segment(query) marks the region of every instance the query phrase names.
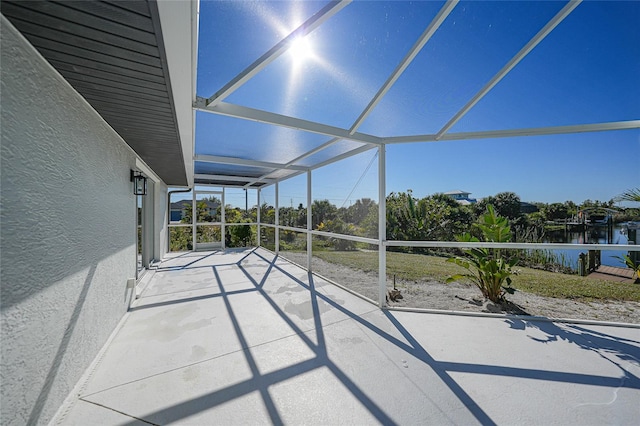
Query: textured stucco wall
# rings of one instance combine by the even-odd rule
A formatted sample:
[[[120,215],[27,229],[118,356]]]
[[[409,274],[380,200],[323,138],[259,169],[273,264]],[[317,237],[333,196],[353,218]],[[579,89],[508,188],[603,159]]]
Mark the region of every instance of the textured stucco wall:
[[[1,398],[1,423],[5,425],[44,424],[50,420],[96,355],[127,309],[130,295],[126,288],[126,278],[135,276],[135,202],[128,171],[135,166],[135,155],[121,139],[8,22],[3,16],[1,26],[1,118],[2,132],[1,155],[1,317],[2,321]]]

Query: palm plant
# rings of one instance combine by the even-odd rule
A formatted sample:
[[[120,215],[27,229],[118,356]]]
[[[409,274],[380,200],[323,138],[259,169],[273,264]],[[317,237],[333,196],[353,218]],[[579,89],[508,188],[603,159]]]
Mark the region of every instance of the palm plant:
[[[630,268],[634,271],[634,275],[632,276],[636,277],[636,282],[640,280],[640,264],[636,264],[636,263],[629,255],[628,255],[621,256],[612,256],[618,259],[629,268]]]
[[[626,191],[622,194],[616,197],[615,200],[618,201],[623,201],[640,202],[640,188],[634,188],[636,189],[631,189]]]
[[[467,256],[450,258],[446,260],[464,268],[469,272],[451,276],[445,281],[449,283],[460,279],[468,279],[477,286],[485,298],[497,303],[503,301],[505,292],[513,293],[511,276],[518,273],[513,269],[517,262],[517,258],[506,260],[500,256],[500,249],[472,248],[464,251]],[[507,219],[496,215],[493,205],[488,205],[486,214],[481,217],[481,221],[475,225],[482,233],[485,241],[496,242],[508,242],[511,238],[511,230]],[[478,238],[471,236],[468,232],[456,237],[459,242],[479,242]]]

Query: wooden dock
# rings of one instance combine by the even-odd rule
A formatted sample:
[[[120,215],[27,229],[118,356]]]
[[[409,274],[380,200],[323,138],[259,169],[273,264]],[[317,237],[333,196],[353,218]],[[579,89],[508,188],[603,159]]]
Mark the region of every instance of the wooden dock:
[[[624,268],[601,265],[588,275],[588,278],[592,278],[610,281],[625,283],[635,283],[634,272],[631,268]]]

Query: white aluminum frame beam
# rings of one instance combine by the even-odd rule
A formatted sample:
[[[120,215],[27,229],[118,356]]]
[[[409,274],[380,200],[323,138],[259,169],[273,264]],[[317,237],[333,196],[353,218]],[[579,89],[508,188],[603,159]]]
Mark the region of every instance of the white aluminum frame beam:
[[[640,251],[640,246],[636,245],[608,244],[590,244],[552,243],[509,243],[487,242],[470,242],[448,241],[410,241],[390,240],[383,243],[388,247],[420,247],[431,248],[435,247],[446,248],[464,248],[462,249],[477,248],[508,249],[522,249],[526,250],[531,249],[550,249],[565,250],[569,249],[576,250],[624,251]]]
[[[545,26],[436,134],[403,136],[383,138],[356,132],[357,129],[380,101],[455,7],[459,0],[451,0],[446,3],[403,59],[350,129],[347,130],[310,121],[227,103],[221,102],[225,95],[207,99],[198,97],[193,109],[254,121],[331,136],[332,139],[292,160],[285,164],[256,161],[214,156],[194,156],[195,161],[206,161],[215,163],[272,168],[276,170],[289,169],[300,171],[314,170],[332,163],[366,151],[376,146],[400,143],[448,141],[476,139],[564,134],[633,129],[640,128],[640,120],[550,127],[451,133],[445,133],[494,87],[564,19],[580,4],[582,0],[570,0]],[[295,163],[325,149],[343,139],[361,143],[365,145],[310,167],[300,166]],[[273,171],[256,178],[247,179],[246,188],[258,182],[269,184],[296,176],[300,173],[277,179],[267,178]],[[245,77],[250,78],[267,64],[262,62],[258,67],[250,67],[235,79],[241,86],[240,80]],[[295,33],[303,27],[306,23],[275,46],[284,47]],[[348,1],[332,3],[322,10],[326,12],[339,3],[344,7]],[[267,61],[271,61],[276,58],[266,54],[261,58]],[[327,16],[322,11],[317,15]],[[204,174],[203,179],[212,177]],[[321,24],[317,21],[314,28]]]
[[[213,180],[232,182],[246,182],[252,178],[238,176],[221,175],[205,174],[194,174],[194,179]],[[268,183],[275,183],[276,179],[264,179],[263,182]]]
[[[349,134],[353,136],[358,128],[392,86],[431,37],[450,13],[458,2],[458,0],[449,0],[442,8],[412,48],[407,54],[384,84],[349,130]],[[293,168],[294,164],[329,147],[343,139],[340,137],[335,137],[330,140],[287,163],[284,168]],[[265,174],[250,184],[262,181],[269,174]]]
[[[226,230],[225,226],[226,220],[225,214],[226,210],[225,193],[225,189],[223,186],[222,190],[221,199],[221,223],[222,221],[221,228],[221,242],[222,250],[226,250]]]
[[[384,139],[385,144],[410,143],[466,140],[477,139],[514,137],[571,134],[636,129],[640,128],[640,120],[624,121],[587,124],[559,126],[531,128],[466,132],[451,133],[445,134],[439,140],[436,134],[415,135],[407,136],[389,137]]]
[[[197,212],[196,195],[195,184],[194,182],[192,193],[192,202],[191,206],[192,210],[192,251],[197,251]]]
[[[303,174],[307,172],[304,171],[296,171],[296,172],[289,175],[278,178],[271,178],[277,182],[282,182],[293,178]],[[265,186],[269,186],[268,184]]]
[[[386,298],[386,283],[387,279],[386,274],[386,230],[387,226],[386,215],[386,146],[382,146],[378,148],[378,189],[379,193],[378,214],[379,218],[378,231],[378,257],[379,267],[378,274],[379,293],[378,302],[381,309],[385,306]]]
[[[344,153],[338,156],[333,157],[321,163],[319,163],[310,168],[309,171],[311,171],[342,160],[361,153],[378,147],[370,145],[364,145],[360,147]],[[280,182],[289,179],[293,178],[303,173],[303,171],[300,171],[281,178],[276,179],[276,182]]]
[[[259,187],[257,190],[257,210],[256,214],[257,226],[256,247],[261,247],[261,190]]]
[[[320,236],[331,238],[333,237],[350,241],[366,243],[367,244],[378,245],[379,241],[376,239],[345,234],[314,230],[309,231],[305,228],[301,228],[288,226],[279,225],[277,227],[282,230],[290,231],[305,234],[305,235]],[[275,224],[263,224],[273,228],[277,228]],[[244,223],[237,223],[232,225],[242,226],[247,225]]]
[[[284,164],[269,162],[245,159],[230,157],[210,155],[194,155],[194,161],[211,163],[233,165],[238,165],[250,167],[270,168],[275,170],[288,168],[289,169],[301,171],[305,171],[309,169],[308,167],[298,166],[288,166]]]
[[[349,4],[352,0],[342,0],[340,1],[332,1],[315,14],[250,65],[211,97],[206,100],[206,106],[214,106],[218,104],[276,59],[288,50],[292,42],[301,37],[303,37],[315,30],[323,23],[341,10]]]
[[[312,273],[312,262],[313,250],[312,245],[313,241],[312,228],[312,174],[310,170],[307,173],[307,221],[306,225],[307,233],[307,270]]]
[[[274,217],[275,223],[275,233],[274,231],[275,239],[275,251],[276,255],[279,255],[280,234],[279,232],[280,228],[279,219],[279,184],[277,181],[275,184],[275,219]]]
[[[417,55],[427,42],[441,25],[457,4],[459,0],[449,0],[442,8],[410,50],[405,56],[359,117],[350,128],[348,132],[349,137],[343,137],[346,135],[335,135],[334,138],[287,163],[283,168],[296,169],[295,163],[325,149],[343,139],[351,139],[355,135],[359,135],[356,131],[358,128]],[[348,152],[346,156],[336,157],[328,162],[324,162],[313,167],[314,169],[330,163],[360,153],[368,149],[359,149]],[[314,132],[310,127],[307,126],[313,122],[298,121],[294,128]],[[206,111],[213,112],[208,103],[204,103],[200,100],[193,106]],[[251,185],[257,182],[264,182],[264,179],[270,174],[265,174],[249,184]],[[364,142],[360,137],[355,141],[370,144],[380,144],[375,141],[369,140]],[[315,131],[315,133],[330,135],[331,133],[326,127],[321,131]],[[284,125],[284,119],[292,117],[281,116],[278,121]],[[247,114],[242,114],[242,118],[250,119]],[[306,123],[306,128],[300,125]],[[255,114],[254,109],[254,118],[258,118]],[[266,122],[263,120],[257,120],[255,121]],[[267,112],[262,112],[266,114],[272,114]],[[272,119],[277,119],[272,115]],[[331,130],[335,132],[335,127]]]
[[[281,181],[295,177],[305,172],[310,170],[309,168],[305,168],[305,170],[301,170],[286,176],[278,178],[267,178],[271,175],[278,170],[272,171],[257,178],[251,178],[245,186],[244,184],[244,188],[250,188],[252,185],[263,182],[268,185],[270,184],[270,181]],[[282,169],[285,170],[287,169]]]
[[[449,0],[442,8],[410,50],[398,65],[394,71],[358,118],[350,128],[349,134],[353,136],[358,128],[364,121],[396,81],[417,55],[427,42],[441,25],[457,4],[459,0]],[[285,166],[285,168],[293,168],[292,165],[306,158],[325,149],[343,139],[339,136],[334,138],[300,156],[289,162]],[[250,184],[262,181],[269,174],[265,174]]]
[[[369,145],[366,145],[353,149],[342,154],[331,158],[323,162],[317,164],[311,167],[311,171],[325,166],[342,160],[353,156],[370,150],[376,148],[376,146]]]
[[[321,151],[337,142],[342,139],[338,138],[334,138],[321,145],[299,156],[285,164],[281,169],[292,169],[296,167],[305,167],[303,166],[295,166],[295,163],[304,159],[316,153]],[[259,177],[248,184],[247,183],[247,187],[256,183],[261,182],[265,178],[269,176],[273,172],[270,172]],[[310,169],[307,166],[306,169]]]
[[[310,167],[306,167],[307,170],[314,170],[324,166],[358,154],[367,151],[376,147],[375,145],[365,144],[362,146],[351,150]],[[311,155],[320,151],[340,140],[341,139],[333,139],[331,140],[293,161],[297,161],[308,156],[307,154]],[[248,187],[258,182],[264,182],[266,177],[270,175],[273,171],[252,181],[246,185]],[[296,173],[277,180],[289,179],[298,175],[301,173]],[[286,167],[283,169],[294,169],[291,167]]]
[[[440,10],[436,16],[402,60],[365,109],[354,123],[350,130],[352,134],[356,131],[369,115],[406,69],[445,20],[460,0],[448,0]]]
[[[436,140],[442,139],[444,134],[452,127],[496,85],[529,53],[563,20],[583,1],[581,0],[570,0],[561,11],[556,14],[513,58],[459,111],[445,125],[441,130],[436,133]]]
[[[317,147],[297,157],[289,162],[284,166],[287,168],[291,168],[296,163],[313,155],[327,148],[343,139],[337,138],[333,138]]]
[[[351,134],[349,130],[297,118],[233,104],[222,102],[214,106],[204,106],[204,98],[198,98],[193,107],[198,110],[211,113],[263,123],[275,125],[296,130],[301,130],[313,133],[364,143],[368,143],[378,145],[382,145],[382,138],[367,134],[356,132]]]
[[[375,239],[364,237],[354,236],[356,235],[341,234],[330,232],[313,230],[309,233],[315,236],[323,236],[329,238],[333,237],[345,240],[364,243],[369,244],[378,245],[379,241]]]

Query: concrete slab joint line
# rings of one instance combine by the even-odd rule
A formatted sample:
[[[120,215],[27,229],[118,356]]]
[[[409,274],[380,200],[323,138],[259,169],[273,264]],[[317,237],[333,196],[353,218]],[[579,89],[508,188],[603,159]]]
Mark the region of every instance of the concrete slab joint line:
[[[629,424],[635,421],[640,390],[640,338],[637,328],[561,323],[512,317],[475,317],[383,310],[274,253],[260,248],[191,253],[166,257],[89,373],[75,404],[59,424],[163,424],[187,422],[191,424],[343,424],[426,424],[510,424],[516,419],[523,424]],[[521,392],[509,394],[509,405],[493,396],[517,388]]]
[[[151,425],[156,426],[161,426],[160,424],[154,423],[146,420],[142,418],[139,418],[118,410],[90,401],[85,400],[83,399],[79,399],[82,401],[114,412],[128,417],[135,420]]]

